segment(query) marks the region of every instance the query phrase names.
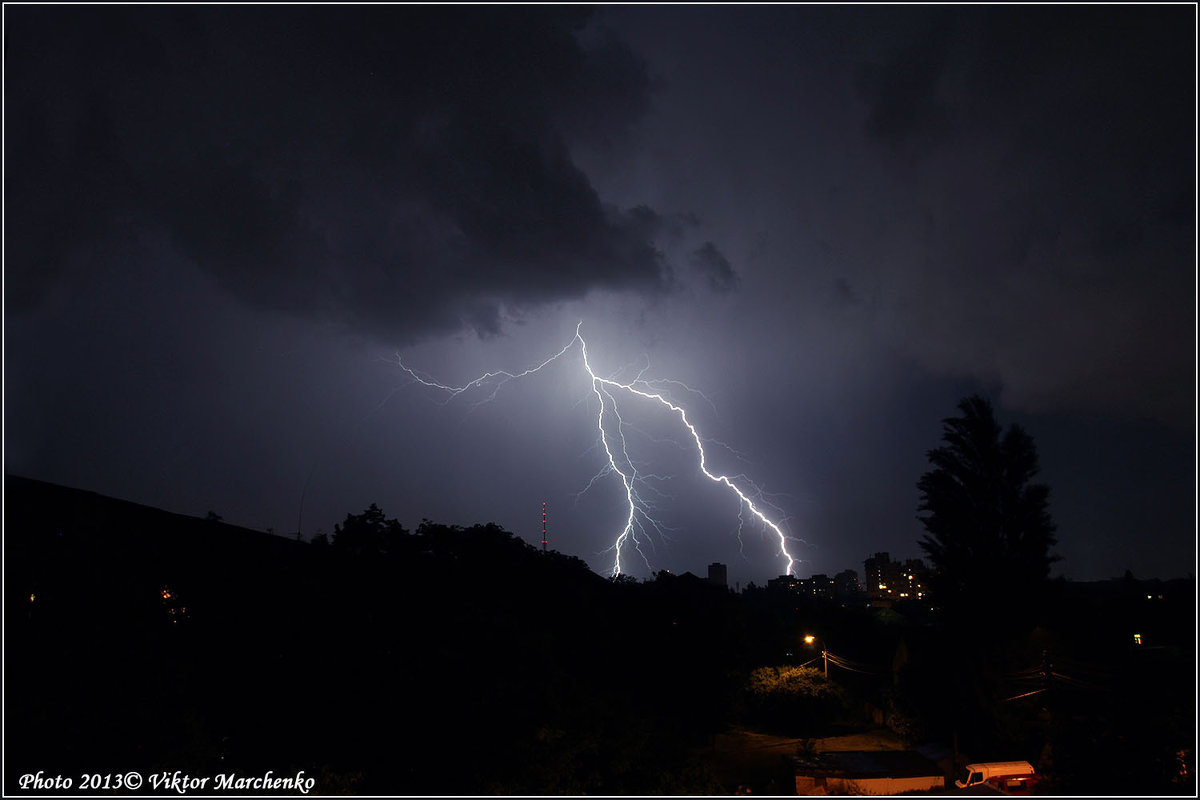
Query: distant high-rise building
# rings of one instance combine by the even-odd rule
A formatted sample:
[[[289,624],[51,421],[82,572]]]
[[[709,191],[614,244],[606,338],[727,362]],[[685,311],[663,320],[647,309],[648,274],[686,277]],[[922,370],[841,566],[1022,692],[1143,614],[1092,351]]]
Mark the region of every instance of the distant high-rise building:
[[[860,605],[865,602],[866,598],[862,586],[859,582],[857,572],[852,569],[846,569],[834,576],[834,600],[843,606]]]
[[[787,574],[767,580],[767,589],[771,591],[776,591],[787,592],[795,594],[800,592],[802,585],[800,580],[790,574]]]
[[[867,596],[872,606],[889,607],[895,602],[912,600],[919,601],[926,599],[927,569],[921,559],[909,559],[904,562],[892,561],[888,552],[880,552],[864,561],[865,585]]]
[[[716,584],[727,589],[727,565],[715,562],[709,565],[707,578],[709,582]]]
[[[928,571],[922,559],[909,559],[904,562],[903,567],[899,570],[900,576],[898,583],[900,587],[900,598],[907,600],[925,600],[928,591],[926,587]]]
[[[867,595],[874,606],[879,601],[890,601],[889,588],[890,569],[893,565],[888,552],[878,552],[864,561],[864,581]]]
[[[814,574],[809,578],[800,580],[801,593],[815,600],[830,601],[834,600],[834,580],[825,574]]]

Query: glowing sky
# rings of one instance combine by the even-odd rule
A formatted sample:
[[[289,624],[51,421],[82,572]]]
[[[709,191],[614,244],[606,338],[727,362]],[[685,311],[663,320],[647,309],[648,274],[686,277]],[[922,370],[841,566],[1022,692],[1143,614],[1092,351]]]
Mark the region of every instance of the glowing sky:
[[[1002,424],[1021,423],[1037,442],[1058,530],[1059,573],[1080,579],[1187,575],[1195,566],[1195,7],[1179,6],[469,7],[6,6],[5,470],[247,527],[311,535],[374,503],[411,529],[423,518],[454,524],[494,521],[540,545],[542,502],[548,503],[550,544],[608,574],[611,542],[624,523],[620,481],[598,481],[597,401],[578,351],[499,391],[490,403],[432,393],[398,368],[396,359],[450,386],[493,370],[523,371],[557,352],[582,320],[591,364],[602,377],[675,379],[698,391],[672,394],[715,448],[713,469],[756,482],[795,538],[796,574],[857,569],[875,551],[918,557],[917,481],[960,397],[975,391],[993,398]],[[667,409],[629,408],[629,433],[653,474],[666,534],[647,552],[653,568],[702,573],[711,560],[729,564],[730,582],[765,581],[784,569],[769,531],[738,535],[738,502],[701,475]]]

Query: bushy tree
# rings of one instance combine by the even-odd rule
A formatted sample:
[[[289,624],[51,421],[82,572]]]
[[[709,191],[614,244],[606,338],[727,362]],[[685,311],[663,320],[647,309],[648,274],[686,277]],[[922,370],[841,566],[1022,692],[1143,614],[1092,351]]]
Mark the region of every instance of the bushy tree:
[[[961,416],[943,420],[943,446],[927,452],[933,469],[919,479],[921,521],[928,533],[919,543],[934,566],[933,588],[935,599],[953,618],[965,615],[997,616],[994,612],[1011,613],[1009,619],[1018,620],[1021,605],[1027,612],[1048,580],[1050,564],[1058,558],[1050,553],[1056,529],[1048,510],[1049,487],[1031,481],[1040,472],[1034,440],[1017,424],[1003,432],[988,401],[974,394],[958,403]]]
[[[386,519],[382,510],[372,503],[365,512],[358,515],[348,514],[344,522],[340,525],[335,524],[332,543],[335,548],[358,554],[396,554],[403,550],[409,538],[408,532],[394,519]]]
[[[825,730],[842,710],[843,695],[839,687],[824,677],[820,670],[802,666],[760,667],[750,673],[746,686],[748,705],[753,721],[771,730],[784,734],[816,734]]]

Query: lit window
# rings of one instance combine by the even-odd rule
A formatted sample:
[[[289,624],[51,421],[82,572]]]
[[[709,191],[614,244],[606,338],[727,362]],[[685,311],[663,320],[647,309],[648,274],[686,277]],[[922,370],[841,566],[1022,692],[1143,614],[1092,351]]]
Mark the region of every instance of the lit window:
[[[1133,636],[1134,640],[1134,644],[1139,646],[1142,645],[1142,637],[1140,633],[1135,633]]]

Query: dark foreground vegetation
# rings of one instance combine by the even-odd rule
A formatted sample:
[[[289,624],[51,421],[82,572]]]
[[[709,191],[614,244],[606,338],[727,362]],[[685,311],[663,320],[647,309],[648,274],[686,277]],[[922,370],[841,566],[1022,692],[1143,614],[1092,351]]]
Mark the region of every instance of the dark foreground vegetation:
[[[1036,762],[1054,791],[1081,794],[1194,794],[1194,582],[1115,581],[1096,586],[1057,583],[1031,625],[1019,631],[947,629],[940,618],[915,608],[885,611],[806,603],[792,594],[756,589],[735,594],[687,574],[644,582],[602,579],[577,558],[539,551],[494,525],[460,528],[428,523],[409,533],[374,507],[346,519],[329,541],[300,542],[8,476],[5,485],[5,794],[18,794],[21,773],[160,772],[306,775],[316,778],[315,792],[369,794],[727,794],[703,758],[712,737],[735,723],[807,738],[874,716],[917,741],[953,742],[978,759],[1023,758]],[[826,681],[802,639],[816,631],[854,672],[833,667]],[[1145,638],[1141,647],[1130,638],[1135,626]]]

